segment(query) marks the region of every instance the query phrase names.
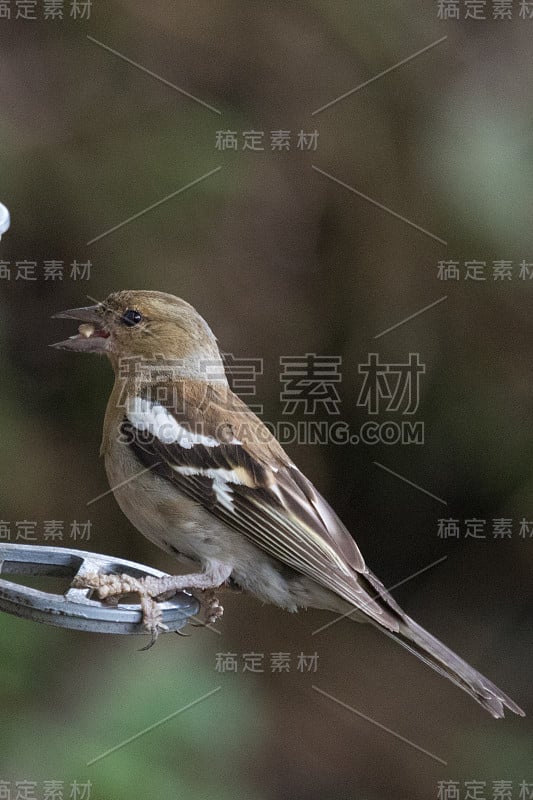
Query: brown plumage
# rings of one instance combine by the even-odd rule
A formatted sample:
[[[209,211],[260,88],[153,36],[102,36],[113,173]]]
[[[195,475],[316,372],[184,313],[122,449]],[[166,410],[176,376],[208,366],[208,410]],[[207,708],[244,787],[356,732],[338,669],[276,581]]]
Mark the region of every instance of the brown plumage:
[[[105,416],[102,451],[110,484],[121,509],[142,533],[167,551],[200,565],[201,571],[134,586],[145,599],[184,588],[215,589],[229,578],[258,597],[293,611],[306,606],[322,608],[374,624],[439,672],[464,689],[495,717],[503,717],[505,707],[522,716],[522,710],[503,692],[406,615],[366,565],[354,539],[324,499],[290,459],[269,430],[229,388],[215,338],[206,322],[189,304],[171,295],[148,291],[115,292],[101,305],[59,313],[95,326],[94,333],[87,337],[87,330],[55,346],[69,350],[106,353],[114,366],[115,381]],[[92,585],[103,596],[131,589],[131,580],[123,584],[95,577]],[[147,627],[156,635],[160,624],[156,610],[146,616]]]

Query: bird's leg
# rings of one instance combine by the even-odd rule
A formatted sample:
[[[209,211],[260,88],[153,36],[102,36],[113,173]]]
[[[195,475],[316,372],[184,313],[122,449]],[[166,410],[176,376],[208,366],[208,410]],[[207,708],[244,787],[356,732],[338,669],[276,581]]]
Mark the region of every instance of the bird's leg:
[[[166,599],[183,590],[190,589],[213,590],[225,582],[231,573],[231,567],[217,563],[205,572],[186,575],[168,575],[157,578],[152,576],[137,578],[127,574],[110,574],[88,573],[77,577],[72,585],[78,588],[90,588],[96,591],[99,599],[108,602],[113,597],[134,593],[139,595],[142,614],[143,626],[153,636],[149,648],[155,642],[160,631],[168,629],[162,622],[162,615],[157,603],[157,599]],[[208,621],[213,621],[221,615],[222,608],[211,591]]]

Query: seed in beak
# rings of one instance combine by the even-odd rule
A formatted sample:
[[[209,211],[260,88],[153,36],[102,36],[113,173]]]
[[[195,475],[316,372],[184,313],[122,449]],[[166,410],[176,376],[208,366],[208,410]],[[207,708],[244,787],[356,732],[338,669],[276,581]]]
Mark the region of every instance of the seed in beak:
[[[85,323],[79,326],[78,330],[79,334],[86,338],[90,338],[94,334],[95,330],[95,326],[91,324]]]

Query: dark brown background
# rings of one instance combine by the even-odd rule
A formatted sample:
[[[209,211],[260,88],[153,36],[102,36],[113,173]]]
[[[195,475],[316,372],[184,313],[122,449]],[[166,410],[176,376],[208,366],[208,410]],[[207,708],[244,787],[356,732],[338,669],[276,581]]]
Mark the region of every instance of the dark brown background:
[[[12,211],[12,228],[0,244],[0,259],[38,261],[38,281],[0,280],[2,360],[1,512],[2,520],[92,519],[92,541],[69,544],[146,562],[170,571],[176,568],[129,525],[110,496],[87,508],[86,501],[108,489],[97,449],[111,374],[108,364],[52,351],[47,345],[72,331],[49,315],[121,288],[150,288],[176,293],[193,303],[212,325],[224,351],[265,361],[256,392],[269,420],[281,419],[279,357],[310,352],[342,355],[341,416],[356,429],[369,417],[355,404],[362,379],[357,370],[371,351],[394,363],[417,351],[426,367],[418,416],[426,424],[425,446],[297,446],[288,449],[351,528],[370,566],[391,586],[445,555],[448,559],[394,591],[407,610],[531,711],[531,579],[533,539],[518,538],[518,519],[533,519],[532,437],[531,282],[518,279],[518,263],[531,261],[531,67],[533,20],[519,19],[516,1],[513,20],[440,21],[436,2],[272,2],[94,1],[91,20],[0,20],[0,198]],[[91,780],[93,797],[280,798],[436,798],[440,780],[476,781],[509,781],[517,798],[521,780],[533,783],[530,718],[494,721],[466,696],[372,630],[343,622],[311,636],[330,617],[315,611],[292,616],[235,593],[226,598],[220,636],[196,628],[189,640],[166,636],[148,653],[138,653],[135,639],[76,634],[3,617],[0,624],[2,733],[0,781],[45,780]],[[438,539],[437,520],[442,517],[514,518],[512,539]],[[438,260],[513,260],[511,282],[439,282]],[[317,152],[270,152],[268,130],[319,130]],[[220,674],[215,668],[217,652],[265,653],[265,674]],[[266,130],[264,153],[216,150],[216,131]],[[44,259],[92,261],[90,281],[43,281]],[[223,690],[90,767],[85,762],[220,685]],[[220,172],[89,246],[86,242],[220,165]],[[447,40],[313,117],[311,112],[445,35]],[[89,35],[222,111],[216,114],[100,48]],[[311,689],[314,685],[448,762],[442,765]],[[313,164],[447,242],[447,247],[311,169]],[[288,675],[269,672],[269,653],[291,652],[294,664]],[[317,674],[302,674],[294,668],[298,652],[320,654]],[[445,295],[448,299],[378,340],[372,337]],[[447,502],[446,506],[375,466],[376,460]]]

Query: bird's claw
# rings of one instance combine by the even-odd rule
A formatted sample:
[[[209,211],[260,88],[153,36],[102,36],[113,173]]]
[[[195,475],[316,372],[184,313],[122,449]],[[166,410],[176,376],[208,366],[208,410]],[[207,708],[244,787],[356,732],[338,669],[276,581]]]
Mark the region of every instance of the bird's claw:
[[[82,576],[76,576],[71,584],[75,588],[88,588],[94,590],[102,602],[111,605],[117,605],[121,596],[131,593],[135,593],[139,595],[142,614],[142,627],[152,636],[149,644],[139,650],[143,651],[150,649],[155,643],[161,632],[166,632],[170,629],[162,621],[162,613],[158,604],[158,600],[165,600],[169,596],[173,596],[176,592],[168,592],[155,598],[151,596],[144,580],[125,575],[89,573]]]
[[[199,621],[196,625],[193,623],[189,623],[194,627],[204,627],[210,624],[214,624],[219,618],[223,616],[224,609],[219,600],[212,589],[196,593],[193,592],[193,596],[200,602],[200,614]]]
[[[157,590],[162,586],[158,580],[150,577],[138,578],[125,574],[113,574],[87,573],[74,578],[72,585],[77,588],[86,588],[94,590],[101,601],[109,604],[116,605],[120,597],[131,593],[139,595],[142,614],[142,621],[143,627],[151,636],[151,642],[140,650],[144,651],[151,648],[155,643],[160,633],[168,631],[168,627],[162,621],[162,613],[157,603],[167,600],[175,595],[177,590],[173,589],[162,592]],[[200,624],[204,626],[214,624],[223,614],[223,607],[212,589],[192,593],[200,603]]]
[[[214,624],[217,620],[223,616],[224,610],[223,606],[219,602],[218,598],[213,597],[207,609],[207,615],[206,617],[208,624]]]
[[[140,596],[140,601],[142,612],[142,620],[143,628],[150,634],[151,638],[150,642],[144,647],[139,650],[144,651],[150,649],[155,643],[158,637],[161,632],[168,632],[169,628],[162,621],[162,613],[156,600],[152,598],[147,593]]]

